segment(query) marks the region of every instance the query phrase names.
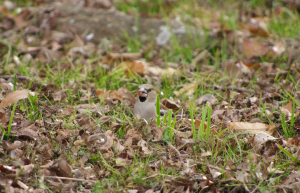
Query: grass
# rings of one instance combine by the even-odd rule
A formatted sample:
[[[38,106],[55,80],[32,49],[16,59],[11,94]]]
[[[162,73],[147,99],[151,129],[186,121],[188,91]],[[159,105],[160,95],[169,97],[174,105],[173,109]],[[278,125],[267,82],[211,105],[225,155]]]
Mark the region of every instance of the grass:
[[[203,85],[221,85],[225,82],[230,82],[233,86],[238,84],[237,77],[230,77],[225,75],[220,67],[220,62],[224,62],[230,59],[238,59],[237,46],[233,44],[233,53],[229,52],[230,43],[225,39],[220,38],[212,42],[209,35],[209,30],[203,29],[203,38],[194,39],[191,43],[182,44],[176,36],[172,35],[167,46],[158,49],[153,36],[152,41],[145,46],[137,35],[131,37],[124,32],[125,42],[118,42],[129,52],[138,52],[145,49],[145,57],[149,63],[153,59],[148,55],[151,51],[159,49],[158,57],[162,58],[166,68],[169,62],[182,65],[181,74],[177,77],[159,77],[160,84],[165,96],[158,96],[156,107],[157,114],[160,114],[160,98],[164,97],[168,98],[172,97],[176,100],[180,100],[183,107],[183,102],[189,101],[184,112],[185,118],[183,122],[190,119],[190,127],[195,144],[183,151],[193,151],[188,158],[192,160],[202,159],[201,164],[195,164],[198,173],[210,173],[207,164],[213,164],[218,167],[222,166],[222,173],[221,180],[227,180],[224,173],[227,164],[232,161],[234,170],[246,159],[250,160],[250,181],[247,187],[252,187],[260,183],[257,191],[276,191],[269,180],[263,183],[256,177],[255,166],[251,157],[251,150],[249,143],[242,138],[240,133],[231,133],[230,129],[219,125],[215,125],[212,119],[212,114],[216,109],[211,107],[207,104],[196,106],[194,100],[207,93],[217,96],[220,105],[222,101],[228,101],[227,108],[236,108],[242,113],[248,107],[233,97],[228,98],[227,94],[232,96],[234,89],[227,91],[213,90]],[[117,153],[109,160],[104,157],[103,152],[88,152],[88,148],[83,145],[78,152],[79,156],[90,153],[87,164],[97,165],[103,173],[103,177],[95,184],[93,190],[99,192],[113,186],[117,192],[137,186],[149,188],[154,187],[159,189],[163,180],[167,183],[169,176],[180,177],[180,169],[161,164],[156,178],[150,178],[146,170],[149,165],[160,161],[162,156],[171,159],[173,155],[167,155],[168,150],[165,144],[155,143],[150,140],[148,145],[153,148],[159,146],[161,150],[145,158],[135,151],[131,164],[123,167],[116,166]],[[145,78],[137,77],[127,77],[123,70],[115,68],[111,70],[95,67],[94,63],[90,64],[82,63],[67,57],[64,61],[55,61],[48,65],[38,64],[38,70],[45,71],[45,78],[44,83],[52,83],[59,87],[68,85],[71,80],[83,84],[93,83],[95,89],[104,88],[108,90],[116,90],[123,86],[132,91],[140,84],[148,82]],[[139,1],[135,0],[130,3],[119,2],[115,5],[117,9],[130,14],[133,9],[137,19],[142,16],[164,18],[174,18],[178,16],[195,17],[199,19],[210,16],[193,0],[177,2],[171,5],[165,10],[164,1]],[[7,131],[2,127],[2,138],[9,139],[15,113],[23,109],[29,120],[34,121],[39,119],[46,120],[40,107],[42,101],[50,107],[56,105],[63,108],[67,105],[75,106],[86,102],[80,101],[81,93],[73,93],[73,88],[65,88],[68,100],[56,102],[47,97],[43,98],[36,95],[21,103],[13,105]],[[285,138],[294,137],[296,133],[294,128],[297,121],[296,111],[300,106],[293,93],[285,89],[280,95],[280,102],[284,101],[293,100],[291,120],[286,120],[283,113],[278,120],[272,121],[267,112],[267,107],[261,99],[265,97],[261,92],[259,104],[261,111],[257,116],[269,124],[277,124],[283,128],[278,132]],[[299,14],[285,10],[282,16],[272,18],[267,27],[277,40],[283,37],[290,38],[298,38],[299,32],[295,26],[299,26]],[[133,128],[135,123],[131,122],[134,115],[126,113],[126,107],[121,105],[112,107],[102,115],[111,116],[114,123],[120,121],[121,125],[115,132],[119,140],[125,140],[127,128]],[[278,145],[281,152],[276,155],[278,158],[272,167],[285,170],[283,175],[270,174],[276,185],[295,168],[288,166],[288,163],[294,162],[299,163],[298,159],[282,146]],[[172,110],[161,119],[158,115],[157,120],[157,127],[166,127],[163,136],[163,142],[176,146],[176,137],[174,131],[179,120],[172,117]],[[238,29],[238,12],[233,9],[221,9],[215,1],[207,1],[211,10],[220,12],[220,22],[230,29]],[[200,83],[192,96],[181,95],[176,97],[173,91],[178,91],[181,86],[195,81]],[[50,118],[62,120],[64,126],[70,130],[74,127],[80,131],[84,128],[73,123],[78,114],[74,113],[68,117],[50,115]],[[274,79],[274,87],[280,89],[283,82],[292,84],[299,90],[295,77],[291,76],[285,77],[278,75]],[[189,66],[191,62],[195,57],[196,49],[198,53],[206,49],[215,60],[206,58],[194,67]],[[97,114],[89,111],[88,116],[90,122],[94,122],[101,127],[101,131],[110,130],[111,123],[107,125],[101,123]],[[8,66],[13,56],[19,54],[9,46],[9,50],[4,60],[5,74],[10,74]],[[24,64],[14,73],[29,76],[34,69],[33,64]],[[258,88],[260,73],[257,71],[247,88],[254,90]],[[250,0],[247,5],[254,9],[265,4],[255,0]],[[218,69],[212,73],[206,73],[202,71],[204,65]],[[229,191],[243,183],[229,184]],[[62,63],[68,63],[71,70],[62,68]],[[203,152],[209,152],[212,154],[205,157],[200,157]],[[195,25],[192,19],[187,19],[187,23]],[[97,56],[90,56],[90,60],[98,60]],[[196,120],[202,120],[199,126],[195,125]],[[128,178],[132,186],[126,187]],[[185,41],[193,40],[194,36],[190,33],[190,39]],[[254,93],[250,93],[242,99],[246,99]],[[180,128],[184,133],[189,129]],[[287,61],[283,57],[277,61]],[[93,70],[87,70],[88,66],[93,67]],[[16,78],[13,86],[16,88]],[[272,112],[279,109],[272,108]],[[233,114],[231,118],[240,114]],[[268,62],[267,58],[261,59]],[[217,129],[217,134],[212,133]],[[54,145],[59,149],[59,144]],[[59,154],[54,154],[56,159]],[[94,103],[93,99],[89,103]],[[235,2],[228,0],[229,3]]]

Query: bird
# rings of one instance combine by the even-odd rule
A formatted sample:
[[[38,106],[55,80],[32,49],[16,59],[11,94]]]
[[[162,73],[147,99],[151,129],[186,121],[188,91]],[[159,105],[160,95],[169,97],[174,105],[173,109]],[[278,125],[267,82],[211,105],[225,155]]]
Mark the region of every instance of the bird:
[[[148,122],[156,118],[157,114],[156,113],[156,104],[157,94],[155,89],[151,85],[147,84],[143,84],[139,86],[136,101],[134,107],[134,114],[136,117],[145,119]]]

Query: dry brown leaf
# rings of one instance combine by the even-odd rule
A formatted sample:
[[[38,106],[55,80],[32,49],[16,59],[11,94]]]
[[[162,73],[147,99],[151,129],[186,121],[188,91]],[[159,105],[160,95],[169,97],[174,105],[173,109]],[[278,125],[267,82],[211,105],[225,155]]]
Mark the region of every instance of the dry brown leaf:
[[[244,131],[248,131],[250,133],[255,134],[260,132],[264,132],[269,134],[272,135],[272,134],[275,130],[276,126],[274,125],[269,125],[261,123],[257,123],[239,122],[229,122],[228,124],[227,122],[227,127],[231,128],[237,131],[238,132]]]
[[[269,37],[269,34],[263,26],[262,26],[252,18],[252,22],[251,20],[248,24],[244,25],[245,24],[239,24],[239,25],[241,29],[245,29],[249,31],[252,35],[256,36],[265,37]]]
[[[123,100],[123,103],[129,105],[127,106],[132,106],[134,105],[136,100],[133,94],[127,89],[123,87],[122,87],[117,90],[119,91],[117,91],[120,96],[122,96]]]
[[[51,170],[55,171],[57,176],[67,177],[71,177],[72,175],[72,169],[71,167],[65,159],[59,158],[58,160],[53,163],[50,167]]]
[[[269,50],[268,47],[261,43],[256,40],[248,39],[244,39],[242,43],[243,51],[247,58],[252,59],[250,58],[264,56],[268,53]]]
[[[288,110],[289,113],[292,113],[292,109],[293,101],[292,99],[289,103],[282,107],[283,108],[287,110]]]
[[[178,111],[180,107],[179,105],[175,103],[176,102],[166,98],[163,98],[162,100],[161,98],[161,103],[166,107],[169,109],[171,109],[175,111]]]
[[[152,130],[154,137],[153,141],[155,142],[156,141],[160,141],[163,137],[163,130],[162,132],[161,128],[157,127],[152,127]]]
[[[136,60],[140,59],[142,55],[140,54],[142,53],[110,53],[107,55],[107,59],[111,61],[117,61]]]
[[[140,141],[142,137],[141,133],[139,132],[135,129],[132,129],[128,130],[125,137],[127,138],[125,139],[132,138],[132,140],[136,141]]]
[[[23,9],[22,12],[16,15],[10,15],[10,16],[14,21],[18,29],[21,29],[27,26],[28,25],[27,20],[31,15],[32,13],[27,9]]]
[[[198,85],[194,83],[189,83],[191,84],[185,84],[180,90],[176,91],[174,91],[174,93],[177,97],[178,96],[186,92],[187,97],[188,96],[192,95],[195,91],[195,87]]]
[[[205,103],[209,102],[212,106],[213,105],[217,104],[218,100],[212,95],[210,94],[206,94],[200,97],[200,98],[195,100],[196,105],[198,105],[198,106],[204,103]]]
[[[24,99],[29,97],[29,94],[33,96],[35,95],[35,93],[30,91],[31,90],[23,89],[25,90],[20,90],[9,93],[2,101],[0,105],[0,107],[5,107],[9,106],[13,104],[19,100]]]
[[[142,157],[147,157],[151,155],[152,153],[149,149],[147,145],[147,142],[142,139],[138,142],[137,146],[138,145],[140,148],[141,146],[141,150],[140,152]]]
[[[39,140],[40,138],[37,132],[38,131],[32,130],[36,128],[34,127],[36,126],[32,125],[31,126],[18,130],[17,135],[18,137],[25,138],[31,140]]]
[[[260,149],[261,149],[263,144],[264,144],[268,141],[273,141],[279,138],[276,138],[265,132],[258,132],[255,136],[251,144],[254,148],[254,152],[257,153],[259,153]]]
[[[144,74],[144,66],[143,62],[139,61],[135,61],[131,62],[122,62],[124,63],[120,64],[120,67],[125,67],[125,73],[127,77],[130,77],[135,75],[136,74],[141,75],[139,76],[143,76]]]
[[[283,41],[278,41],[280,42],[276,42],[272,48],[272,50],[276,55],[280,55],[286,51],[285,45]]]
[[[132,162],[132,160],[128,159],[128,155],[126,153],[122,153],[120,154],[119,154],[116,160],[116,166],[127,166],[131,164]]]

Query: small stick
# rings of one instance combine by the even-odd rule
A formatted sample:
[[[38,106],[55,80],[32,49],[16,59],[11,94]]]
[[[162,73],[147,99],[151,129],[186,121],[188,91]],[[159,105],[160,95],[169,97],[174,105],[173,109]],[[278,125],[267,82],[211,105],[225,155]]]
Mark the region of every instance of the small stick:
[[[79,181],[88,182],[97,182],[94,180],[89,180],[74,178],[65,177],[53,176],[43,176],[46,178],[60,179],[65,180]]]
[[[207,85],[204,85],[204,87],[209,88],[213,87],[212,88],[224,91],[228,90],[232,90],[240,92],[253,92],[253,90],[251,89],[246,89],[235,87],[233,87],[229,86],[225,88],[225,87],[215,85],[211,86]]]
[[[169,144],[169,148],[173,150],[174,152],[175,150],[175,152],[179,158],[181,162],[183,160],[179,151],[170,143]]]
[[[32,79],[30,77],[24,76],[16,76],[17,79],[21,80],[25,80],[29,81]],[[7,79],[5,80],[12,78],[14,78],[14,75],[1,75],[0,78]]]

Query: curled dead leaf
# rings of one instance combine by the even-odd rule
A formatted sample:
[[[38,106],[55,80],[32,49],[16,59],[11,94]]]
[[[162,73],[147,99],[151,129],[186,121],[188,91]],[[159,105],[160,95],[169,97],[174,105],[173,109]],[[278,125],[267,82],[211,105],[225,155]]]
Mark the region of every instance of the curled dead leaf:
[[[177,91],[174,91],[174,93],[177,97],[178,96],[186,92],[187,97],[188,96],[192,95],[195,91],[195,89],[197,85],[198,84],[192,83],[188,84],[185,84],[182,88]]]
[[[152,131],[154,136],[153,141],[160,141],[163,137],[163,132],[161,128],[157,127],[152,127]]]
[[[51,170],[55,171],[57,176],[67,177],[71,177],[72,175],[72,169],[71,167],[65,159],[59,159],[53,163],[50,167]]]
[[[140,152],[142,157],[147,157],[151,155],[152,153],[152,151],[150,151],[147,145],[147,142],[142,139],[138,142],[137,146],[138,144],[139,148],[140,146],[141,148]]]
[[[143,62],[139,61],[134,61],[132,62],[125,62],[121,63],[119,67],[120,67],[125,69],[125,73],[127,77],[129,77],[133,76],[137,74],[141,76],[145,75],[144,74],[144,66]]]
[[[256,134],[251,144],[254,148],[254,152],[258,154],[261,149],[263,145],[264,144],[269,141],[273,141],[279,139],[277,138],[276,138],[267,133],[263,132],[260,132]]]
[[[161,103],[166,107],[169,109],[171,109],[175,111],[178,111],[180,107],[179,105],[175,103],[176,102],[166,98],[163,98],[162,100],[161,98]]]
[[[35,93],[30,91],[31,90],[23,89],[25,90],[20,90],[11,92],[4,98],[0,104],[0,107],[5,107],[9,106],[13,104],[19,100],[24,99],[29,97],[29,94],[33,96],[35,95]]]
[[[264,132],[269,134],[270,136],[275,130],[276,126],[274,125],[269,125],[261,123],[257,123],[241,122],[229,122],[228,124],[227,122],[227,127],[231,128],[237,131],[237,132],[244,131],[248,131],[250,133],[255,134],[260,132]]]
[[[244,39],[242,43],[243,51],[247,58],[252,59],[250,58],[264,56],[267,54],[269,50],[267,46],[263,44],[256,40],[250,39]]]
[[[217,104],[218,100],[212,95],[210,94],[206,94],[202,96],[198,99],[197,98],[195,102],[197,106],[198,105],[202,105],[201,104],[209,102],[212,106],[213,105]]]

